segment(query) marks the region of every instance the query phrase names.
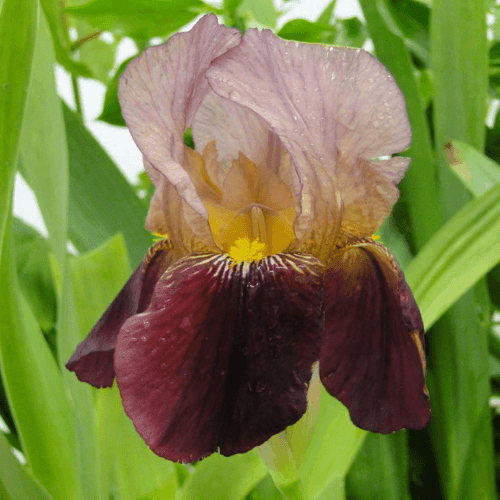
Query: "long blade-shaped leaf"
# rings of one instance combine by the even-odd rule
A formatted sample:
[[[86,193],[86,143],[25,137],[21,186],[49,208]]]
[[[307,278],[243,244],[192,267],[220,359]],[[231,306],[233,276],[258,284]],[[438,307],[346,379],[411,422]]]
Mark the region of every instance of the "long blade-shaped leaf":
[[[446,145],[447,159],[452,169],[472,195],[479,196],[483,194],[495,185],[500,183],[500,165],[486,156],[478,150],[468,144],[461,141],[454,141]]]
[[[386,500],[410,500],[408,480],[408,470],[409,466],[407,446],[407,433],[403,431],[386,436],[372,433],[368,435],[347,477],[346,486],[348,497],[352,500],[378,500],[382,498]]]
[[[354,426],[351,421],[347,410],[340,402],[333,398],[321,387],[322,394],[319,413],[315,425],[314,430],[304,454],[299,474],[307,498],[326,500],[330,498],[344,498],[344,479],[366,435],[366,432]]]
[[[49,237],[60,266],[62,266],[66,256],[68,191],[68,157],[64,124],[61,106],[55,86],[55,56],[49,29],[45,16],[41,11],[33,63],[33,74],[20,141],[20,157],[23,175],[34,192],[49,233]]]
[[[11,226],[9,219],[0,265],[0,359],[3,379],[7,392],[10,404],[28,463],[33,473],[55,499],[68,500],[75,498],[76,484],[75,457],[74,448],[75,436],[70,407],[63,386],[60,372],[29,307],[20,293],[18,288]]]
[[[101,494],[107,499],[112,490],[115,500],[143,498],[154,498],[158,500],[174,500],[177,487],[174,468],[172,464],[152,453],[134,429],[132,423],[124,413],[117,387],[111,389],[96,391],[97,425],[94,430],[98,441],[94,460],[100,473]],[[119,235],[114,237],[98,248],[71,260],[70,264],[71,276],[71,294],[74,300],[76,325],[70,336],[74,347],[88,332],[104,311],[130,275],[130,267],[123,237]],[[83,386],[71,372],[70,376],[76,384]],[[83,406],[79,411],[84,412]]]
[[[4,435],[0,432],[0,497],[4,500],[51,500],[51,497],[35,479],[31,477],[26,469],[22,467],[12,452],[7,440]]]
[[[500,261],[500,184],[482,196],[470,202],[445,225],[415,258],[407,272],[407,277],[421,310],[425,311],[424,318],[428,329],[453,304],[481,278]]]
[[[1,249],[13,191],[16,168],[16,159],[20,131],[22,123],[30,79],[32,58],[34,49],[38,8],[37,0],[28,0],[21,2],[14,0],[3,0],[0,13],[0,247]]]
[[[403,155],[413,158],[408,171],[400,186],[402,193],[402,200],[407,203],[411,224],[414,243],[417,249],[423,246],[439,228],[441,223],[439,216],[438,193],[435,178],[435,164],[430,135],[422,100],[415,77],[410,54],[402,37],[398,36],[388,28],[381,14],[381,10],[391,10],[386,0],[360,0],[370,34],[375,46],[376,55],[391,72],[405,95],[408,112],[412,128],[412,146]],[[380,9],[381,4],[385,9]]]
[[[435,326],[429,341],[429,388],[433,405],[433,419],[430,428],[440,479],[446,499],[495,498],[494,469],[491,423],[488,406],[490,387],[488,364],[489,301],[484,280],[463,296]],[[437,0],[433,2],[431,22],[431,60],[434,88],[434,106],[433,113],[437,159],[439,164],[440,199],[445,220],[451,217],[470,199],[470,195],[449,168],[444,155],[444,145],[451,140],[463,140],[480,150],[484,148],[488,57],[488,44],[486,34],[486,0]],[[476,251],[485,252],[485,260],[489,259],[488,249],[494,242],[483,240],[483,246]],[[469,276],[470,262],[464,261],[460,276]],[[474,209],[480,207],[485,199],[472,201]],[[471,266],[475,272],[479,271],[480,264]]]
[[[66,127],[70,160],[69,237],[79,251],[87,251],[95,248],[118,232],[123,232],[133,268],[139,264],[152,242],[151,235],[143,228],[147,210],[123,175],[99,144],[70,109],[65,104],[63,108]]]
[[[180,497],[181,500],[203,500],[211,498],[222,500],[243,500],[252,488],[268,474],[255,449],[247,453],[227,458],[216,453],[203,461],[196,467],[195,471],[185,484]]]

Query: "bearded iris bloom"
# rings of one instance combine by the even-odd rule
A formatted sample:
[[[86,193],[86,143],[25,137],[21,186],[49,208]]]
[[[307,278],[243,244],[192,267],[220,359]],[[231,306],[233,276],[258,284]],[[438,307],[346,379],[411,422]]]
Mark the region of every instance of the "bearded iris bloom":
[[[266,31],[249,30],[242,39],[238,31],[219,25],[214,15],[204,16],[190,32],[173,35],[165,45],[149,48],[129,65],[120,81],[120,100],[125,121],[144,158],[144,166],[156,186],[145,227],[165,237],[155,244],[85,340],[78,347],[66,366],[82,380],[96,387],[110,387],[116,377],[125,410],[141,436],[155,453],[173,461],[196,461],[218,450],[225,455],[246,452],[298,421],[307,409],[307,392],[314,364],[319,361],[319,377],[328,392],[345,404],[355,425],[379,433],[426,426],[431,416],[424,377],[425,365],[423,324],[415,300],[393,256],[371,236],[385,220],[398,197],[397,185],[411,160],[393,155],[409,147],[411,135],[404,99],[392,77],[374,57],[362,50],[287,42]],[[191,126],[196,150],[184,146],[183,133]]]

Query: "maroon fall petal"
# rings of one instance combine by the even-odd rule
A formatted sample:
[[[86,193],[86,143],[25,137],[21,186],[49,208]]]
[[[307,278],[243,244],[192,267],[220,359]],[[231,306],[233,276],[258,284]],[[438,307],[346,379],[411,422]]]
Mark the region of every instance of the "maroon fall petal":
[[[353,423],[361,428],[375,432],[388,433],[404,428],[420,429],[426,426],[430,419],[429,397],[425,384],[425,361],[423,323],[416,303],[402,273],[384,247],[375,244],[345,248],[338,251],[325,274],[324,284],[325,304],[325,329],[320,357],[320,377],[327,391],[347,406]]]
[[[85,339],[79,344],[66,366],[68,370],[74,371],[80,381],[84,381],[98,388],[103,387],[111,387],[115,376],[113,361],[116,340],[121,327],[126,320],[133,315],[144,311],[149,305],[156,284],[171,262],[171,247],[167,240],[163,240],[153,246],[114,300]]]
[[[274,255],[257,262],[236,264],[224,255],[203,254],[186,257],[170,267],[156,287],[151,304],[145,313],[130,318],[121,329],[115,353],[115,369],[124,407],[139,433],[155,453],[170,460],[189,462],[198,460],[220,449],[225,456],[246,452],[297,421],[305,412],[307,405],[307,391],[313,363],[318,359],[323,327],[322,294],[319,263],[314,257],[294,255]]]

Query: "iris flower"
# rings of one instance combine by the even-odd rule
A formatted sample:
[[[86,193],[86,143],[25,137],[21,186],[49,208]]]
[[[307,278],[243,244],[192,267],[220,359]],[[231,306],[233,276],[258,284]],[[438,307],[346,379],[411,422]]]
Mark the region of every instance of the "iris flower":
[[[145,227],[163,237],[152,248],[85,340],[80,344],[66,366],[80,379],[96,387],[110,387],[116,377],[124,408],[147,445],[158,455],[174,461],[196,461],[218,450],[225,456],[248,451],[298,421],[306,410],[308,389],[314,365],[319,361],[319,376],[326,390],[345,405],[355,426],[385,434],[404,428],[422,429],[431,418],[425,379],[424,329],[418,308],[395,258],[372,236],[387,217],[398,197],[397,186],[411,160],[393,155],[409,147],[411,133],[403,96],[389,72],[370,54],[362,50],[283,41],[268,30],[249,29],[244,35],[218,24],[214,15],[203,16],[191,31],[174,35],[163,45],[149,48],[129,65],[120,80],[119,94],[123,115],[155,187]],[[195,149],[184,146],[183,133],[191,126]]]

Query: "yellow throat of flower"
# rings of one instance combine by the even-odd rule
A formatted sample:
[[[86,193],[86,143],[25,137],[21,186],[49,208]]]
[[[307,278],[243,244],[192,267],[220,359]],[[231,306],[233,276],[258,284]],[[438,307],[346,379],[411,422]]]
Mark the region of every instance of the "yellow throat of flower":
[[[256,204],[250,205],[237,212],[223,207],[208,204],[209,222],[214,239],[217,245],[226,252],[236,263],[258,261],[267,256],[279,253],[285,250],[295,238],[293,230],[293,223],[295,212],[292,208],[279,213],[267,207]]]

